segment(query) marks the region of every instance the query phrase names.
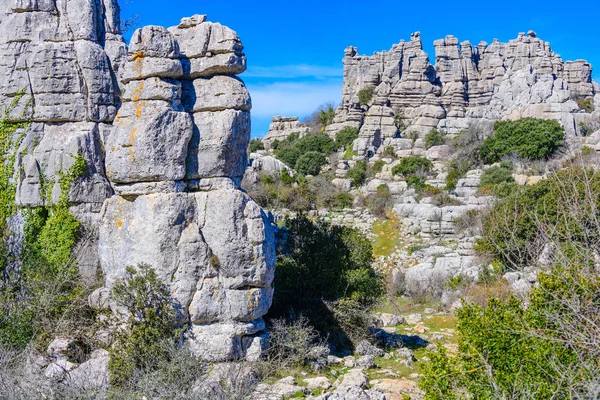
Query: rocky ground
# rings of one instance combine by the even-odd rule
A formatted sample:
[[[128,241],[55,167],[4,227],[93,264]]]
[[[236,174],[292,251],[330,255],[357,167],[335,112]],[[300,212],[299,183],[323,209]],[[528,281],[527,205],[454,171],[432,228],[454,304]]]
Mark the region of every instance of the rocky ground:
[[[256,399],[275,400],[291,398],[324,399],[373,399],[402,400],[407,395],[416,400],[424,398],[418,386],[421,368],[429,359],[427,354],[443,346],[449,354],[457,353],[457,339],[455,331],[456,320],[452,312],[448,312],[424,303],[418,303],[406,298],[396,298],[381,305],[378,312],[374,315],[382,335],[393,338],[402,338],[398,345],[386,349],[377,347],[365,341],[359,344],[354,354],[343,357],[329,356],[327,369],[317,373],[308,369],[297,371],[279,380],[260,385],[256,391]]]

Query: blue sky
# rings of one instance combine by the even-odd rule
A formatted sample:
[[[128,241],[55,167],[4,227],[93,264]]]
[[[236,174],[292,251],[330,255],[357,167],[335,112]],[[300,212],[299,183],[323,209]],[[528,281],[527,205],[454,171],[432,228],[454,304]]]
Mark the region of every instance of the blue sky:
[[[342,65],[343,49],[350,45],[357,46],[361,54],[371,54],[375,51],[387,50],[401,39],[409,40],[411,32],[420,31],[425,49],[433,60],[433,41],[449,34],[476,44],[483,40],[489,43],[495,38],[505,42],[530,29],[535,30],[540,38],[551,43],[553,50],[565,60],[584,59],[599,67],[593,73],[595,81],[600,81],[600,31],[598,27],[600,16],[600,2],[592,0],[575,3],[555,0],[518,2],[489,2],[477,0],[457,1],[438,0],[420,1],[343,1],[337,0],[323,1],[307,0],[299,2],[269,1],[121,0],[123,19],[138,15],[137,26],[152,25],[172,26],[178,24],[181,18],[195,14],[207,14],[209,21],[219,22],[237,31],[243,42],[248,60],[248,70],[241,76],[247,84],[253,100],[252,121],[252,137],[264,136],[272,115],[305,116],[325,102],[337,102],[341,101]]]

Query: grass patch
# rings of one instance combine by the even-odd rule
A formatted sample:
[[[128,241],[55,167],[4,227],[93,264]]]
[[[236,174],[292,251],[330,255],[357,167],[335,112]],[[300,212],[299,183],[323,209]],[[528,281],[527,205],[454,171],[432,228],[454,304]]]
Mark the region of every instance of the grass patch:
[[[376,236],[373,241],[373,255],[378,258],[382,256],[386,257],[392,254],[395,250],[401,246],[401,237],[400,239],[401,224],[400,220],[396,214],[392,212],[389,212],[386,219],[378,221],[373,224],[373,232]]]

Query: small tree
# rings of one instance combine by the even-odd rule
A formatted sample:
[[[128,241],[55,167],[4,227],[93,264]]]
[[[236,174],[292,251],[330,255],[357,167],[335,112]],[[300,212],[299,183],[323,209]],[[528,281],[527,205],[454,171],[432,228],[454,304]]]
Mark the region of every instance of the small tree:
[[[155,272],[150,266],[142,264],[136,268],[127,267],[125,279],[116,282],[111,293],[112,297],[118,306],[126,310],[127,314],[124,329],[117,332],[116,342],[110,350],[109,372],[111,384],[118,387],[131,385],[137,371],[146,372],[154,370],[169,357],[169,349],[179,336],[179,330],[173,326],[175,316],[172,300],[167,286],[159,280]]]
[[[428,149],[434,146],[438,146],[446,144],[445,143],[445,136],[443,132],[436,129],[434,129],[428,133],[425,137],[425,145],[426,149]]]
[[[375,92],[375,88],[372,86],[367,86],[359,91],[358,95],[359,99],[359,103],[362,105],[366,105],[371,101],[373,97]]]
[[[326,164],[327,161],[324,155],[318,152],[314,151],[309,151],[298,158],[296,162],[295,169],[300,173],[306,175],[317,175],[321,172],[321,167]]]
[[[365,182],[367,174],[367,163],[364,161],[358,161],[356,165],[347,170],[346,177],[350,179],[354,187],[360,187]]]
[[[497,162],[502,157],[512,153],[516,153],[522,157],[533,160],[538,159],[547,159],[562,145],[564,136],[564,130],[558,121],[554,120],[547,120],[531,118],[525,118],[514,121],[497,121],[494,125],[494,135],[484,141],[479,153],[482,159],[489,163]]]
[[[253,153],[259,150],[264,150],[265,148],[263,142],[259,139],[252,139],[249,143],[249,152],[252,153]]]
[[[353,144],[354,140],[358,138],[358,129],[354,127],[345,127],[336,134],[336,148],[347,148]]]

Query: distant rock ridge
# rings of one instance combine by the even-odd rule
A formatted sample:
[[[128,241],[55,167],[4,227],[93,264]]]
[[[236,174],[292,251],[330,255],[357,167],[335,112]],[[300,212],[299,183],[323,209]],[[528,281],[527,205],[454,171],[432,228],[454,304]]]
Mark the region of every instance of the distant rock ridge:
[[[128,48],[120,34],[119,7],[116,0],[6,0],[0,7],[0,76],[6,77],[0,84],[0,106],[10,121],[27,123],[14,133],[16,202],[21,208],[50,205],[61,197],[61,175],[73,165],[77,157],[84,157],[88,170],[71,185],[69,196],[72,213],[81,221],[86,231],[84,247],[77,252],[80,272],[91,281],[101,267],[108,288],[125,275],[127,265],[149,264],[170,287],[180,324],[189,324],[188,340],[194,352],[206,360],[217,361],[259,357],[266,339],[262,317],[271,305],[275,254],[272,226],[262,209],[239,186],[246,167],[250,127],[251,98],[243,82],[235,76],[246,70],[246,58],[237,33],[200,15],[182,19],[179,25],[168,29],[151,25],[135,31]]]
[[[269,130],[262,140],[266,147],[270,148],[274,140],[282,141],[293,133],[297,133],[302,136],[309,132],[310,128],[309,126],[300,122],[297,116],[292,117],[278,116],[274,116],[270,125]]]
[[[360,138],[355,144],[355,150],[361,155],[376,151],[386,139],[415,135],[421,137],[436,128],[455,135],[473,122],[527,117],[552,118],[560,121],[568,135],[578,135],[578,123],[589,117],[589,113],[582,109],[576,100],[589,100],[591,104],[600,104],[600,88],[591,78],[592,66],[584,60],[564,61],[552,51],[550,44],[539,39],[534,31],[530,31],[504,44],[495,39],[491,45],[481,41],[476,47],[467,41],[461,42],[452,35],[434,42],[435,52],[435,66],[430,63],[428,55],[423,51],[420,32],[412,33],[410,41],[397,43],[388,51],[375,53],[371,56],[360,56],[356,47],[345,48],[342,99],[333,123],[327,127],[327,132],[332,136],[345,126],[353,126],[360,129]],[[360,104],[359,92],[366,87],[374,88],[373,98],[366,104]]]

